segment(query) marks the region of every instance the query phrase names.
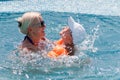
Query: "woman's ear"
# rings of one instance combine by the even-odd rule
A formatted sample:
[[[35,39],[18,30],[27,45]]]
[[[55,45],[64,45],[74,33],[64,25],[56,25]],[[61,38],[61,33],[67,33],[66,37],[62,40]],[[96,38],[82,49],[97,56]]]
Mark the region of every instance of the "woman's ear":
[[[32,30],[32,28],[30,27],[28,27],[28,32],[31,32]]]

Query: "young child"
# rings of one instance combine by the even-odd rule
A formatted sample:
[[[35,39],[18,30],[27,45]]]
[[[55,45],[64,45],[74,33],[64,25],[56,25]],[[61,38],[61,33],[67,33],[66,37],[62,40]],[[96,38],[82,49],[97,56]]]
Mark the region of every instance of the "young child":
[[[62,55],[74,55],[74,46],[73,42],[72,33],[69,27],[67,27],[63,28],[63,29],[60,33],[61,37],[62,38],[55,42],[55,44],[56,45],[53,49],[53,50],[48,53],[48,56],[51,58],[56,58]]]

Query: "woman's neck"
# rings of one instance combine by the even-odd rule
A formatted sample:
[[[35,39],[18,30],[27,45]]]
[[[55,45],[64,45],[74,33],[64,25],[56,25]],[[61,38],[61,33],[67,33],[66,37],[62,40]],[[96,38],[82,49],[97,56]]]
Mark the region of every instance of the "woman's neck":
[[[45,41],[45,38],[36,39],[29,37],[31,36],[26,35],[24,39],[25,40],[26,40],[30,43],[35,46],[39,46],[38,45],[40,41]]]

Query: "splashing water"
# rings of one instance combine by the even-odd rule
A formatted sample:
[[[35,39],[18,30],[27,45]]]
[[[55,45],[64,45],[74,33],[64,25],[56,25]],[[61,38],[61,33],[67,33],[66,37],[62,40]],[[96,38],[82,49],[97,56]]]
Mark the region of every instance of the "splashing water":
[[[95,48],[94,45],[95,41],[99,36],[98,32],[99,30],[99,25],[98,25],[92,29],[91,35],[87,35],[86,39],[78,46],[80,50],[89,50],[93,52],[96,52],[97,50],[96,46]]]
[[[19,51],[19,49],[17,49],[11,53],[10,52],[9,59],[9,60],[7,64],[12,65],[10,66],[8,67],[11,68],[14,74],[18,74],[20,75],[25,72],[31,71],[32,70],[36,70],[45,72],[48,71],[52,71],[50,70],[56,68],[71,67],[76,67],[74,66],[78,67],[78,66],[80,67],[90,63],[91,60],[89,56],[84,53],[84,49],[85,51],[87,50],[91,50],[89,51],[96,52],[97,50],[98,49],[94,47],[94,43],[96,39],[99,35],[98,36],[99,25],[95,27],[94,27],[92,31],[92,34],[91,35],[87,35],[87,37],[80,45],[76,45],[77,50],[75,54],[75,56],[65,56],[65,55],[58,57],[60,58],[52,59],[47,57],[46,54],[47,56],[47,51],[44,50],[40,52],[27,54],[23,54],[26,52],[22,51]],[[26,74],[24,75],[28,78],[30,77]],[[11,62],[13,63],[10,63]]]

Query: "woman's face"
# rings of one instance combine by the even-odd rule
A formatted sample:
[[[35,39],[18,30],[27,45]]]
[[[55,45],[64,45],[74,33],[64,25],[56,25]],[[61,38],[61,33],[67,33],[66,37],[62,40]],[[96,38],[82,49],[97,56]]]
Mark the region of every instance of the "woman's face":
[[[41,38],[45,37],[45,27],[36,27],[32,29],[32,32],[35,37]]]
[[[39,26],[35,27],[37,26],[31,27],[30,26],[29,32],[33,40],[34,39],[36,41],[37,41],[45,37],[45,25],[43,26]]]

